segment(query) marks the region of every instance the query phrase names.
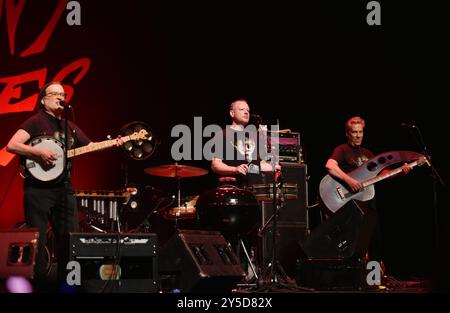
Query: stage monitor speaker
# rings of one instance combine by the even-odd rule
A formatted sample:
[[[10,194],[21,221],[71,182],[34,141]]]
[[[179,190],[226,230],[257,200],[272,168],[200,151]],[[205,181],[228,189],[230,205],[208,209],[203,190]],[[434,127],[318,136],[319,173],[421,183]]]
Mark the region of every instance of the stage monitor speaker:
[[[150,293],[159,291],[159,281],[157,265],[157,235],[152,233],[123,233],[119,234],[111,233],[69,233],[66,256],[69,257],[67,261],[79,261],[81,269],[81,283],[80,290],[84,292],[107,293],[128,293],[132,292],[141,293]]]
[[[303,242],[299,242],[300,245],[307,258],[319,258],[324,259],[328,258],[337,259],[343,259],[353,257],[362,257],[367,253],[377,220],[377,215],[376,210],[368,207],[367,203],[353,200],[349,202],[314,229],[310,236]]]
[[[367,253],[372,236],[374,232],[377,221],[377,214],[376,209],[369,208],[367,204],[368,203],[352,200],[325,220],[322,224],[315,228],[311,234],[301,245],[303,250],[308,258],[332,258],[343,259],[353,257],[362,257]]]
[[[33,278],[35,261],[37,249],[39,233],[37,229],[31,228],[26,228],[22,229],[6,229],[0,230],[0,278],[6,278],[12,276],[20,276],[28,278]]]
[[[182,292],[228,292],[233,288],[245,277],[245,273],[240,264],[239,260],[229,245],[221,234],[215,231],[182,230],[178,230],[161,249],[159,256],[159,267],[162,286],[163,291],[169,291],[178,290]]]

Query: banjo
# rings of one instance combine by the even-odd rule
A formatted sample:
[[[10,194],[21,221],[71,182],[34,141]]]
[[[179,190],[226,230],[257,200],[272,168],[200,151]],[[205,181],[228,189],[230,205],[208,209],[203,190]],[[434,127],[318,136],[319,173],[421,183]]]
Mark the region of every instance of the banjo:
[[[55,154],[57,159],[48,167],[42,167],[41,164],[32,159],[27,158],[24,162],[24,167],[32,177],[42,182],[50,182],[58,179],[64,173],[65,159],[64,145],[61,141],[49,136],[41,136],[33,139],[28,145],[51,151]],[[71,149],[67,151],[67,157],[70,158],[87,153],[101,150],[109,148],[115,145],[117,138],[116,139],[112,139],[90,144],[79,148]],[[120,137],[125,142],[132,140],[138,140],[147,139],[148,132],[144,129],[143,129],[128,136]]]

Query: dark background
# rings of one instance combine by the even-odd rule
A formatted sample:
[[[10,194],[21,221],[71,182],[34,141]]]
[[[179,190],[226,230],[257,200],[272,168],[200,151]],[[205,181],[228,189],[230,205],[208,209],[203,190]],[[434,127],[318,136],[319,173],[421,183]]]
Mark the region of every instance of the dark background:
[[[169,150],[176,138],[171,138],[170,131],[177,124],[193,125],[194,116],[203,116],[203,126],[213,123],[223,126],[228,122],[228,104],[239,97],[247,99],[253,112],[260,114],[266,124],[280,123],[280,128],[300,132],[309,176],[309,201],[315,203],[319,181],[325,175],[324,164],[335,146],[345,141],[344,124],[349,117],[360,114],[366,121],[365,145],[377,153],[393,150],[422,151],[417,141],[418,131],[400,127],[402,121],[417,125],[435,165],[444,181],[448,181],[447,146],[447,118],[444,113],[448,98],[446,92],[449,66],[446,28],[443,8],[428,2],[412,4],[408,1],[380,1],[382,26],[367,26],[367,1],[282,1],[263,3],[259,1],[135,1],[81,1],[82,26],[67,26],[63,14],[43,53],[24,58],[10,54],[4,12],[0,20],[0,74],[4,78],[47,66],[49,81],[65,64],[82,57],[89,57],[92,63],[87,75],[76,85],[72,103],[78,123],[93,140],[104,140],[108,133],[115,137],[123,125],[133,121],[142,121],[151,126],[161,143],[153,155],[144,161],[128,160],[120,150],[111,150],[79,157],[75,165],[73,186],[78,189],[119,189],[124,187],[126,162],[128,167],[127,178],[130,183],[160,187],[170,193],[175,191],[175,182],[146,175],[143,170],[148,167],[173,163]],[[388,273],[402,277],[429,277],[432,271],[435,249],[436,220],[444,226],[448,218],[448,197],[446,188],[436,187],[437,210],[434,205],[433,181],[429,167],[416,169],[408,176],[382,182],[376,186]],[[16,161],[0,169],[0,192],[2,227],[10,227],[21,214],[21,182],[16,172]],[[16,49],[20,51],[40,32],[57,4],[56,0],[26,2],[16,33]],[[2,148],[20,124],[31,112],[0,115],[2,130],[0,137]],[[198,194],[215,186],[215,177],[211,175],[182,180],[183,193]],[[207,161],[183,161],[179,163],[210,169]]]

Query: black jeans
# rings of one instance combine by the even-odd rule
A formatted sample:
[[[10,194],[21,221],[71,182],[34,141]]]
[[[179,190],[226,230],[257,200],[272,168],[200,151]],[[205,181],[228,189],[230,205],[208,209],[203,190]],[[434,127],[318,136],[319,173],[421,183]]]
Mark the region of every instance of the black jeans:
[[[64,259],[62,253],[63,253],[64,235],[69,232],[78,231],[78,217],[76,201],[74,194],[69,183],[65,182],[54,186],[37,186],[24,184],[24,200],[25,218],[29,227],[37,228],[39,232],[39,239],[35,267],[35,280],[40,281],[45,279],[47,274],[47,263],[45,253],[45,248],[47,241],[47,232],[49,223],[55,239],[54,245],[56,258],[60,260]],[[65,264],[59,264],[58,268],[65,269]]]

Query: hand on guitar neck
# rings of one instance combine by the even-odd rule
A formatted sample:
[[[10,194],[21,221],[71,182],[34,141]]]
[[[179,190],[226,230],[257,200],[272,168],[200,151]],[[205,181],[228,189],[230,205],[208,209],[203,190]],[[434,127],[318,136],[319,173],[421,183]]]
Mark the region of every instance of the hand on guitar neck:
[[[389,177],[389,179],[394,178],[392,177],[397,177],[399,176],[408,174],[412,169],[412,168],[408,163],[404,163],[401,167],[401,171],[398,171],[400,172],[394,174],[394,175]],[[393,170],[386,169],[381,172],[381,175],[387,174],[393,171]]]
[[[348,175],[345,176],[348,176],[344,180],[347,184],[351,192],[355,193],[359,191],[363,188],[363,184],[355,179]]]
[[[360,182],[352,177],[346,174],[344,180],[347,185],[352,193],[356,193],[360,191],[360,190],[364,188],[363,182]],[[412,168],[408,163],[404,163],[401,167],[401,171],[398,171],[398,169],[395,169],[396,173],[394,175],[387,177],[390,179],[399,176],[408,174],[412,169]],[[394,170],[393,170],[386,169],[381,172],[381,175],[385,175],[392,172],[392,174]]]

